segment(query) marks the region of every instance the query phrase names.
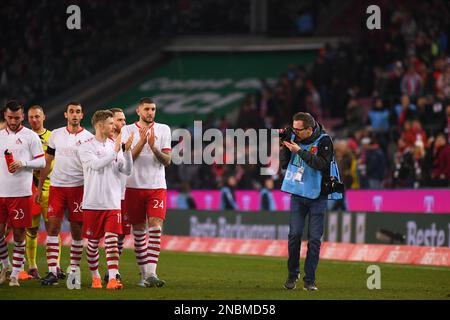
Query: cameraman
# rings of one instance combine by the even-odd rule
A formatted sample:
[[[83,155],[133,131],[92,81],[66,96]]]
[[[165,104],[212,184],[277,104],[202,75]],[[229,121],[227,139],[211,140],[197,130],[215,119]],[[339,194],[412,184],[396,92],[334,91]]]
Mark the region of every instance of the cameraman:
[[[285,289],[295,289],[300,272],[300,252],[302,236],[306,218],[309,213],[308,238],[308,247],[304,269],[305,273],[304,280],[304,290],[318,290],[315,284],[315,273],[318,265],[321,242],[321,238],[323,234],[327,199],[334,199],[343,197],[335,192],[338,184],[339,176],[336,163],[333,156],[333,143],[320,124],[308,113],[298,112],[293,117],[293,127],[281,131],[281,137],[283,141],[282,160],[284,154],[285,162],[283,168],[287,168],[281,190],[291,194],[290,219],[290,227],[288,239],[288,277],[284,285]],[[330,178],[331,174],[337,179],[334,184]]]

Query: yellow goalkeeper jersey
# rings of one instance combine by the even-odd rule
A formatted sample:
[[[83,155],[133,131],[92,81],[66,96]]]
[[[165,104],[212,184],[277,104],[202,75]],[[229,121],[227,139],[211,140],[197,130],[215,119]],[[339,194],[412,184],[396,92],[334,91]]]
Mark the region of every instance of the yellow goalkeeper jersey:
[[[38,134],[41,141],[44,153],[46,152],[48,145],[49,139],[51,132],[50,130],[46,129],[42,132],[43,133]],[[43,191],[45,191],[49,190],[50,184],[50,173],[53,168],[54,162],[52,160],[51,169],[43,185]],[[39,179],[39,170],[34,170],[33,174],[34,176],[33,178],[35,186],[38,187]]]

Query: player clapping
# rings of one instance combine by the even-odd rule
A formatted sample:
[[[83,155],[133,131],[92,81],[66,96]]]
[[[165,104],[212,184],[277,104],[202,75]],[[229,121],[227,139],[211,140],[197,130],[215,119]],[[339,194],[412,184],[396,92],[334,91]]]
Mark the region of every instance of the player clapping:
[[[141,98],[137,110],[139,121],[131,125],[125,126],[122,131],[125,137],[133,134],[140,137],[132,144],[132,153],[134,162],[132,175],[127,179],[125,198],[125,209],[133,228],[136,259],[140,268],[141,278],[139,285],[150,287],[161,287],[166,283],[158,277],[156,271],[159,258],[162,227],[166,212],[166,191],[165,168],[171,161],[171,134],[170,129],[167,125],[155,122],[156,106],[155,102],[149,98]]]
[[[92,274],[92,288],[102,288],[100,275],[98,271],[98,245],[101,238],[105,238],[106,257],[109,277],[106,289],[121,289],[122,285],[119,278],[119,262],[118,235],[122,233],[121,197],[122,193],[121,180],[123,175],[131,175],[133,163],[130,149],[133,139],[132,133],[122,148],[121,133],[117,136],[115,142],[111,137],[114,131],[113,113],[108,110],[99,110],[92,116],[92,124],[95,128],[95,136],[81,145],[79,152],[85,179],[85,186],[83,196],[83,209],[84,213],[83,236],[88,239],[88,261]]]

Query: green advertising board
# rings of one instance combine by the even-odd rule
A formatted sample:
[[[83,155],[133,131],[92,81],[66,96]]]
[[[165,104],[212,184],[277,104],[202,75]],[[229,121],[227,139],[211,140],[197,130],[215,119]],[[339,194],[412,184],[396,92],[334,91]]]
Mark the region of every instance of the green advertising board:
[[[338,242],[384,244],[391,243],[391,239],[395,243],[422,246],[441,246],[450,247],[450,214],[419,214],[397,213],[368,213],[328,212],[326,215],[323,241]],[[168,210],[164,230],[165,234],[172,235],[202,237],[215,237],[249,239],[287,239],[289,231],[289,213],[284,211],[263,211],[257,212],[219,211]],[[399,241],[394,238],[390,239],[388,235],[396,235],[404,238],[403,242]],[[307,231],[306,226],[302,238],[307,241]]]
[[[127,122],[131,123],[137,119],[135,111],[138,99],[145,96],[152,97],[156,100],[158,109],[156,121],[176,127],[184,125],[189,126],[196,120],[205,120],[210,113],[219,116],[227,114],[240,105],[247,93],[254,92],[260,87],[260,79],[264,78],[272,82],[276,81],[281,73],[287,70],[289,64],[305,65],[313,60],[315,56],[315,51],[281,51],[279,52],[267,52],[187,53],[178,53],[170,60],[162,65],[140,82],[136,84],[127,91],[115,97],[105,105],[109,107],[120,107],[124,109],[127,117]],[[84,122],[88,126],[91,115],[86,115]]]

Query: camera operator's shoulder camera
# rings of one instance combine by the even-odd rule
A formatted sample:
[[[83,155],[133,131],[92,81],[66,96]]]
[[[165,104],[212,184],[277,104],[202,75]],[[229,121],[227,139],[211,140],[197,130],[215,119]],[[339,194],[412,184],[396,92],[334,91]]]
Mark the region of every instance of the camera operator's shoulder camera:
[[[287,128],[279,129],[279,136],[281,141],[290,141],[292,136],[294,132],[292,127],[285,127]]]

